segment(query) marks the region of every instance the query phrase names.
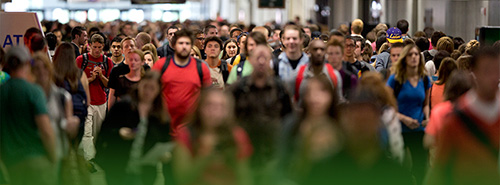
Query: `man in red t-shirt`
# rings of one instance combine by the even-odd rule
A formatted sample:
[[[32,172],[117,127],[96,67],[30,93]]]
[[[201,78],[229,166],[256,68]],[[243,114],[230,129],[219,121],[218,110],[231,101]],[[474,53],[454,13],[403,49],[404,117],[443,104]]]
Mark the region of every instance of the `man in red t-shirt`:
[[[460,98],[456,104],[453,112],[444,118],[444,124],[437,141],[437,149],[435,162],[429,172],[427,184],[500,184],[500,177],[498,165],[500,134],[500,98],[499,91],[500,65],[500,57],[496,48],[485,47],[476,52],[471,62],[472,71],[475,77],[476,86]]]
[[[76,58],[77,67],[81,68],[89,78],[90,104],[87,117],[85,121],[84,138],[83,144],[86,158],[89,159],[93,158],[93,152],[88,151],[90,146],[88,142],[94,141],[97,136],[98,132],[105,117],[106,111],[106,94],[104,89],[108,84],[108,78],[112,68],[113,68],[113,64],[112,60],[106,57],[107,61],[104,61],[104,57],[101,53],[104,46],[104,38],[98,34],[94,34],[91,39],[91,52],[88,54],[83,54]],[[89,137],[91,141],[87,141]]]
[[[167,61],[167,56],[154,63],[153,70],[162,72],[162,94],[172,120],[171,123],[171,134],[175,135],[177,131],[185,121],[184,119],[196,108],[195,104],[200,94],[202,87],[210,86],[212,82],[211,79],[210,72],[206,64],[189,56],[194,40],[193,35],[189,30],[183,29],[175,32],[172,42],[175,52],[172,58]],[[166,63],[167,67],[165,70],[164,68]]]

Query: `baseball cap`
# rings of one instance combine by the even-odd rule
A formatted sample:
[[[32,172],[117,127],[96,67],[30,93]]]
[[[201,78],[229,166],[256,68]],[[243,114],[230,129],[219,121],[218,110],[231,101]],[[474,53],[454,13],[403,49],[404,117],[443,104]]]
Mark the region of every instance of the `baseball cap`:
[[[402,38],[402,34],[401,30],[395,27],[393,27],[387,30],[387,41],[388,39],[389,43],[392,43],[403,42]]]

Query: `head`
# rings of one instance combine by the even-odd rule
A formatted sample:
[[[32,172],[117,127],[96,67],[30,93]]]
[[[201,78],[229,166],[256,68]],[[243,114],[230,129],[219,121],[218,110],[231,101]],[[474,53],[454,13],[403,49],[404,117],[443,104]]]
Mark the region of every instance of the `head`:
[[[275,41],[280,41],[280,35],[281,29],[274,29],[273,31],[272,40]]]
[[[338,98],[337,91],[335,91],[329,79],[325,75],[320,75],[309,79],[307,85],[306,90],[304,96],[304,100],[303,107],[305,116],[312,116],[317,117],[327,115],[333,119],[337,119],[337,112]]]
[[[229,39],[224,43],[223,50],[223,59],[225,59],[233,57],[239,54],[239,48],[236,40],[234,39]]]
[[[458,49],[459,46],[466,43],[465,42],[461,37],[455,37],[453,38],[454,48],[455,50]]]
[[[423,37],[427,39],[427,36],[425,32],[421,31],[418,31],[414,33],[413,37],[417,38],[418,37]]]
[[[50,87],[51,82],[52,84],[53,73],[52,62],[51,64],[50,60],[45,52],[37,52],[33,54],[33,59],[32,68],[31,68],[33,76],[35,79],[35,83],[39,85],[47,92]]]
[[[218,58],[223,47],[222,45],[222,41],[219,37],[215,36],[211,36],[206,38],[204,43],[205,53],[207,54],[207,58],[218,59]]]
[[[141,50],[144,52],[149,51],[152,55],[153,59],[152,57],[153,63],[157,61],[158,60],[158,56],[156,47],[151,43],[147,43],[149,44],[144,45]]]
[[[249,33],[243,32],[245,33],[241,33],[237,38],[238,46],[239,46],[241,51],[244,53],[246,53],[247,52],[245,48],[247,38],[248,34]]]
[[[311,28],[306,26],[307,27],[303,27],[304,33],[309,36],[311,37],[311,32],[312,34]]]
[[[161,92],[161,76],[159,72],[150,70],[146,72],[141,78],[137,85],[137,88],[132,90],[131,96],[134,101],[136,105],[140,102],[148,103],[152,105],[150,112],[149,110],[149,115],[152,115],[164,122],[168,119],[167,115],[165,113]]]
[[[120,31],[121,33],[126,35],[127,36],[132,37],[134,34],[133,27],[133,23],[129,22],[127,22],[121,27]]]
[[[52,51],[55,50],[56,47],[58,43],[57,42],[57,38],[55,34],[50,32],[48,33],[47,33],[45,37],[47,41],[48,49]]]
[[[220,29],[220,35],[224,37],[229,37],[229,26],[225,24],[221,26]]]
[[[30,64],[31,56],[27,48],[22,46],[14,46],[9,49],[6,54],[5,59],[5,65],[4,65],[2,70],[7,73],[14,78],[22,78],[26,80],[29,80],[30,68]]]
[[[438,40],[441,38],[446,36],[447,35],[440,31],[436,31],[432,33],[431,40],[431,44],[434,48],[437,47]]]
[[[387,43],[387,39],[385,35],[378,37],[376,41],[376,51],[378,52],[383,44],[386,43]]]
[[[44,37],[40,34],[36,34],[31,37],[30,45],[29,49],[32,54],[39,51],[46,52],[47,52],[48,48],[47,46],[47,42]]]
[[[314,65],[319,66],[324,65],[325,61],[326,48],[326,44],[321,40],[316,39],[311,42],[309,46],[309,51],[311,56],[310,61],[312,65]]]
[[[473,73],[475,77],[476,88],[475,88],[480,98],[484,101],[493,101],[498,93],[500,74],[500,59],[499,54],[496,48],[488,46],[482,48],[474,54],[471,63],[471,68]]]
[[[334,40],[334,41],[328,43],[326,52],[327,56],[327,60],[333,67],[334,68],[338,70],[339,69],[342,67],[342,62],[344,50],[343,44],[340,42]]]
[[[187,29],[183,29],[176,32],[175,33],[173,38],[172,39],[173,47],[175,52],[175,56],[179,58],[184,59],[188,58],[192,47],[194,42],[194,40],[192,32]]]
[[[472,76],[471,78],[471,73],[464,71],[458,70],[454,70],[451,74],[445,85],[444,92],[444,99],[447,101],[455,102],[460,97],[473,87]]]
[[[362,53],[361,53],[363,61],[369,62],[370,61],[372,56],[373,56],[373,49],[371,45],[367,43],[362,44],[364,45],[362,51]]]
[[[461,56],[456,60],[457,66],[459,70],[467,71],[471,71],[471,65],[472,59],[472,55],[463,55]]]
[[[365,40],[362,38],[358,36],[354,36],[353,39],[355,42],[355,47],[354,54],[356,58],[361,57],[361,52],[363,45],[364,47]]]
[[[397,62],[393,63],[391,71],[396,74],[395,75],[396,80],[402,84],[406,81],[407,77],[407,71],[416,69],[420,77],[424,77],[426,74],[425,67],[425,63],[423,58],[420,53],[420,51],[417,46],[413,45],[409,45],[404,47],[401,53]]]
[[[134,38],[130,37],[128,37],[124,38],[121,42],[122,51],[123,55],[125,55],[133,50],[137,49],[136,44],[136,42]]]
[[[365,72],[358,85],[355,90],[355,94],[361,94],[365,93],[373,100],[375,104],[377,104],[382,107],[387,105],[397,109],[397,102],[393,95],[390,92],[390,88],[386,86],[383,76],[379,73],[375,72]]]
[[[142,51],[140,50],[135,49],[125,55],[127,56],[125,57],[128,64],[131,72],[134,71],[141,71],[142,67],[143,69],[144,61],[144,55]]]
[[[237,38],[243,31],[243,30],[239,28],[235,28],[230,31],[230,35],[232,39],[237,39]]]
[[[479,41],[475,40],[472,40],[468,42],[465,47],[465,53],[469,55],[473,55],[479,50],[480,46],[480,45]]]
[[[422,52],[423,51],[429,50],[429,42],[427,38],[423,37],[416,37],[415,39],[415,43],[419,48]]]
[[[55,73],[54,74],[54,80],[56,85],[60,87],[64,87],[64,81],[68,79],[69,85],[70,83],[71,92],[76,92],[78,89],[78,82],[80,75],[80,71],[76,65],[74,49],[71,43],[64,42],[58,46],[53,57],[53,64]]]
[[[398,21],[397,24],[397,28],[401,30],[402,34],[407,34],[409,26],[409,24],[407,20],[403,19],[402,19]]]
[[[269,34],[269,32],[267,28],[263,26],[260,26],[253,28],[252,32],[259,32],[263,34],[265,37],[267,42]]]
[[[141,32],[138,34],[137,35],[135,39],[136,39],[137,48],[142,48],[142,46],[148,43],[151,43],[151,38],[149,34],[145,32]]]
[[[402,43],[394,43],[390,49],[389,51],[390,55],[390,61],[394,62],[398,61],[399,58],[402,51],[404,47],[404,44]]]
[[[144,61],[148,66],[152,68],[154,64],[156,61],[153,59],[155,58],[152,53],[151,51],[147,50],[145,51],[144,52]]]
[[[304,34],[301,29],[297,26],[293,25],[289,25],[284,28],[283,33],[282,41],[284,46],[287,48],[285,52],[294,52],[294,53],[298,52],[302,52],[302,45],[304,41]]]
[[[104,43],[104,38],[99,34],[95,34],[91,37],[91,41],[90,45],[91,49],[91,53],[90,54],[95,57],[99,57],[103,51]]]
[[[401,42],[403,42],[402,37],[402,31],[395,27],[393,27],[387,30],[387,41],[391,44]]]
[[[361,34],[361,31],[362,33],[364,23],[363,22],[361,19],[356,19],[352,22],[351,27],[351,33],[356,34]]]
[[[88,39],[88,37],[87,32],[85,28],[80,26],[77,26],[73,28],[71,32],[71,37],[73,42],[78,45],[82,45],[86,43]]]
[[[330,33],[329,38],[329,42],[332,42],[334,39],[336,42],[343,43],[344,41],[345,36],[342,32],[338,31],[334,31]]]
[[[350,58],[355,56],[354,55],[355,47],[356,47],[354,39],[349,35],[347,36],[346,37],[344,43],[345,48],[344,51],[344,57]]]
[[[38,28],[32,27],[27,30],[26,31],[23,37],[24,43],[24,45],[28,48],[32,47],[31,46],[31,40],[33,36],[37,34],[41,35],[42,33]]]
[[[423,31],[424,33],[425,31],[426,38],[430,39],[435,31],[434,28],[430,27],[425,27]]]
[[[122,39],[119,37],[115,37],[111,42],[111,46],[110,50],[113,57],[118,57],[122,56],[122,47],[121,43]]]
[[[260,44],[253,48],[249,54],[249,60],[254,69],[253,74],[254,77],[260,78],[268,76],[270,71],[270,62],[272,58],[272,55],[270,50],[268,46],[264,44]]]
[[[446,36],[444,36],[439,39],[437,43],[436,48],[439,51],[444,50],[448,52],[448,53],[452,53],[454,49],[454,45],[453,40]]]
[[[262,33],[258,32],[251,32],[246,38],[246,40],[244,48],[245,49],[247,54],[251,52],[257,45],[267,45],[267,40],[265,40],[265,36]]]
[[[204,28],[204,33],[205,37],[216,36],[218,35],[218,31],[216,26],[212,25],[209,25]]]
[[[171,26],[167,28],[167,40],[170,42],[172,42],[172,38],[173,38],[175,32],[179,31],[179,28],[175,26]]]
[[[437,84],[441,85],[447,83],[448,80],[452,72],[457,70],[457,65],[454,59],[450,58],[451,57],[447,57],[442,60],[438,70],[439,76],[438,74],[438,79],[436,83]]]
[[[63,36],[61,30],[57,29],[56,29],[51,32],[56,36],[57,40],[57,45],[59,45],[63,42],[62,41]]]
[[[433,60],[434,64],[436,69],[439,69],[442,61],[443,61],[444,58],[449,57],[450,57],[450,53],[449,53],[446,51],[442,50],[437,52]],[[435,75],[433,74],[428,74],[431,75]],[[437,70],[436,71],[437,73]]]
[[[403,42],[403,43],[405,46],[408,45],[415,45],[415,41],[411,38],[406,38]]]
[[[198,59],[201,59],[201,55],[200,51],[197,46],[193,46],[190,53],[190,56]]]
[[[193,124],[201,124],[196,127],[203,128],[218,128],[222,126],[229,126],[226,124],[231,124],[233,118],[232,116],[234,104],[231,96],[222,91],[214,89],[210,89],[203,91],[200,96],[198,109],[195,112],[196,119]]]

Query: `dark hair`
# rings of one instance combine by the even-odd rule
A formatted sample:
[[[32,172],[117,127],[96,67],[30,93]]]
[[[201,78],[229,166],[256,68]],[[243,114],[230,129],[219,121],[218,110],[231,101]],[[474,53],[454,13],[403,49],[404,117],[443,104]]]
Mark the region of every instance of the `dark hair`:
[[[471,70],[474,70],[477,66],[478,61],[480,61],[480,59],[489,58],[493,58],[498,59],[499,55],[499,51],[494,47],[490,46],[485,46],[476,52],[475,52],[471,60],[470,67]]]
[[[179,28],[174,25],[170,26],[166,29],[167,34],[168,32],[168,30],[173,29],[177,29],[175,30],[179,31]]]
[[[392,48],[404,48],[405,45],[403,43],[397,42],[398,43],[393,43],[390,48],[389,51],[389,53],[391,49],[392,51]]]
[[[99,28],[97,27],[93,27],[89,29],[88,33],[90,34],[94,32],[100,32]]]
[[[376,51],[378,52],[380,48],[383,44],[387,42],[387,39],[385,35],[383,36],[381,36],[377,38],[376,43]]]
[[[409,45],[415,45],[415,41],[411,38],[406,38],[403,42],[404,46]]]
[[[455,60],[457,60],[461,55],[460,51],[458,50],[454,50],[450,55],[450,57],[454,59]]]
[[[418,31],[414,33],[414,37],[427,37],[425,32],[421,31]]]
[[[54,81],[56,85],[60,87],[64,87],[64,81],[68,81],[70,88],[70,93],[75,93],[78,89],[78,84],[80,77],[80,71],[75,62],[75,55],[73,45],[64,41],[60,46],[58,46],[53,58],[54,71],[58,71],[54,75]]]
[[[237,49],[237,53],[235,54],[239,54],[240,53],[240,49],[236,40],[231,38],[229,39],[225,42],[223,46],[223,50],[222,59],[227,59],[229,58],[227,53],[226,50],[227,45],[232,42],[236,44]]]
[[[210,24],[206,26],[203,31],[205,35],[207,35],[209,30],[210,29],[214,28],[215,30],[217,27],[213,25],[211,25]]]
[[[406,34],[408,31],[409,24],[407,20],[403,19],[401,21],[400,19],[397,23],[397,28],[401,30],[400,31],[403,33],[401,34]]]
[[[42,34],[42,33],[39,29],[35,27],[30,27],[32,28],[27,29],[24,35],[24,39],[28,39],[34,35],[35,34]]]
[[[433,33],[434,33],[434,28],[430,27],[425,27],[423,31],[424,31],[427,38],[431,38]]]
[[[442,37],[446,36],[443,32],[439,31],[436,31],[432,34],[431,39],[431,45],[434,47],[436,47],[439,39]]]
[[[50,32],[48,33],[47,33],[45,37],[47,41],[47,44],[49,48],[49,50],[55,50],[57,43],[57,38],[54,33]]]
[[[454,59],[450,58],[451,57],[447,57],[443,59],[440,65],[438,70],[439,72],[438,80],[435,83],[439,85],[445,84],[448,80],[450,76],[453,71],[457,70],[457,65]]]
[[[453,39],[454,45],[454,49],[458,49],[460,45],[465,44],[465,41],[460,37],[454,37]]]
[[[172,46],[175,46],[176,43],[179,38],[184,37],[188,37],[190,39],[191,43],[191,45],[194,45],[194,36],[191,31],[190,31],[187,29],[182,29],[176,32],[175,33],[172,39]]]
[[[311,37],[309,35],[305,34],[303,36],[303,43],[302,48],[307,48],[309,45],[311,41]]]
[[[120,43],[121,45],[122,38],[118,37],[116,37],[112,39],[111,43],[116,42]]]
[[[251,33],[247,35],[247,40],[245,44],[245,54],[249,55],[248,50],[248,39],[251,38],[256,42],[256,45],[267,45],[267,40],[265,39],[265,35],[259,32],[251,32]]]
[[[418,48],[422,51],[430,50],[429,49],[429,42],[427,38],[423,37],[418,37],[416,38],[415,39],[415,46],[416,44]]]
[[[97,34],[93,34],[91,37],[90,41],[91,41],[90,43],[92,44],[96,42],[101,43],[99,44],[104,44],[105,42],[104,37],[103,37],[99,34],[95,33]]]
[[[234,28],[236,29],[232,29],[230,32],[230,37],[232,37],[234,32],[238,31],[243,32],[243,30],[239,28]]]
[[[71,38],[73,41],[76,37],[76,35],[80,35],[85,31],[87,30],[85,28],[80,26],[77,26],[75,27],[71,30]]]
[[[163,103],[161,87],[162,87],[161,78],[161,76],[159,72],[152,70],[146,72],[145,73],[141,78],[140,83],[146,80],[154,80],[157,85],[158,85],[160,89],[158,94],[155,98],[153,102],[153,104],[150,111],[149,112],[149,116],[152,116],[158,119],[162,123],[167,123],[169,120],[169,118],[165,112]],[[139,103],[139,88],[134,88],[136,89],[132,89],[131,93],[130,93],[132,101],[132,107],[136,109]]]
[[[444,92],[444,98],[445,100],[454,102],[455,101],[473,87],[473,83],[469,72],[464,71],[460,70],[456,70],[451,73],[451,74],[445,85]]]
[[[219,45],[220,50],[223,50],[223,43],[221,39],[219,37],[215,36],[212,36],[205,38],[204,43],[204,47],[205,49],[208,43],[209,42],[214,41],[218,43]]]
[[[44,37],[40,34],[36,34],[31,37],[31,43],[30,48],[33,53],[38,51],[42,51],[47,45],[47,43]]]
[[[441,50],[437,52],[433,60],[435,68],[438,69],[439,69],[440,66],[443,59],[449,57],[450,57],[450,53],[444,50]],[[435,75],[433,74],[428,74],[431,75]],[[437,70],[436,71],[437,73]]]
[[[338,41],[334,40],[329,42],[328,41],[327,48],[329,47],[333,47],[337,46],[340,47],[341,51],[342,54],[344,51],[344,47],[343,43],[342,43]]]
[[[329,36],[329,37],[336,36],[345,37],[345,36],[342,32],[338,31],[334,31],[330,33]]]

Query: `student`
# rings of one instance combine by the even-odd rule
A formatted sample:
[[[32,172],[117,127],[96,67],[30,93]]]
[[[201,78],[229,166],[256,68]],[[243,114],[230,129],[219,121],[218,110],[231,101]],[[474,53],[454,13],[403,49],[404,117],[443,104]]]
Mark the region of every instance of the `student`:
[[[137,87],[138,82],[140,81],[145,72],[143,67],[144,63],[144,56],[141,50],[134,50],[126,54],[126,58],[128,65],[130,69],[130,72],[126,74],[119,77],[115,87],[110,89],[109,97],[110,101],[108,105],[112,107],[114,103],[121,100],[124,96],[128,95],[131,90]]]

